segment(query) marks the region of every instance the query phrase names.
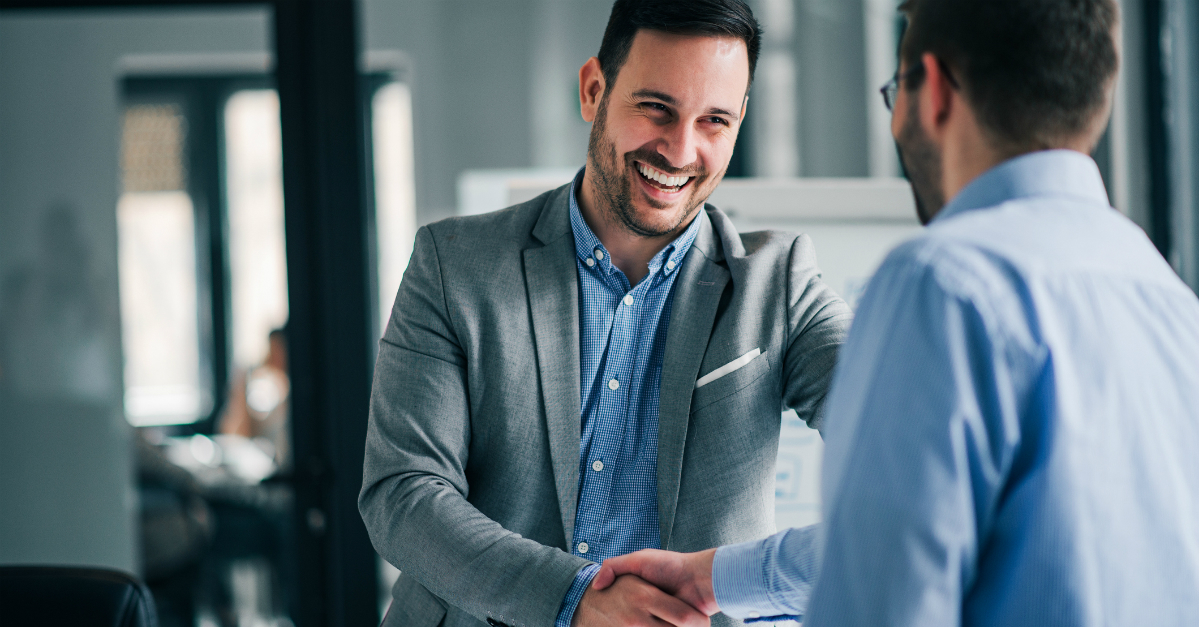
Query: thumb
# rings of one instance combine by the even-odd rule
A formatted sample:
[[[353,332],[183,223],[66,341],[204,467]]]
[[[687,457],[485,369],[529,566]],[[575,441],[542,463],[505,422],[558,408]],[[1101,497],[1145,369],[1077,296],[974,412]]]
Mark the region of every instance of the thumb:
[[[597,590],[602,590],[612,584],[615,580],[617,575],[611,567],[605,563],[597,573],[592,582],[592,587]]]
[[[612,584],[618,576],[632,573],[639,574],[640,570],[636,554],[631,554],[610,558],[604,561],[600,570],[594,578],[592,586],[594,589],[601,590]]]

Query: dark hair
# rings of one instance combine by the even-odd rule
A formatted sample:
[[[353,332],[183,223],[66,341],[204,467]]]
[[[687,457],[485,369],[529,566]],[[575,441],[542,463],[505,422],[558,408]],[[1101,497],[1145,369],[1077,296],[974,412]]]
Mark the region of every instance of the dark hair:
[[[908,26],[901,48],[901,57],[910,68],[921,63],[921,56],[928,51],[950,66],[984,127],[1000,145],[1026,150],[1056,147],[1088,130],[1106,105],[1110,81],[1117,71],[1118,61],[1114,32],[1119,19],[1114,0],[907,0],[899,9],[908,16]],[[917,71],[906,87],[918,88],[925,75]]]
[[[597,57],[603,72],[606,84],[606,92],[615,84],[618,73],[625,62],[637,32],[643,29],[683,35],[723,36],[737,38],[745,42],[749,60],[749,74],[752,81],[761,44],[761,29],[750,8],[744,0],[615,0]]]

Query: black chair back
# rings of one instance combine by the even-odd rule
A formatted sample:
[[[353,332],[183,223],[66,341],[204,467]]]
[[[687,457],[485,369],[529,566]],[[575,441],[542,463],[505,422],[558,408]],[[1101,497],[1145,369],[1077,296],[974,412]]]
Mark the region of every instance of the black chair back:
[[[145,585],[132,575],[109,569],[43,566],[0,566],[0,625],[7,627],[158,627],[153,598]]]

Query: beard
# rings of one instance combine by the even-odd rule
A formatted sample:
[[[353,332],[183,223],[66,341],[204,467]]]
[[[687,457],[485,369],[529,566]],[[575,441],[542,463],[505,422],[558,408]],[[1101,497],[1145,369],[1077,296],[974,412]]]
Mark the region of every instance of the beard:
[[[725,172],[711,177],[704,167],[695,165],[680,169],[673,167],[658,152],[641,148],[625,153],[622,158],[617,155],[615,143],[608,135],[606,126],[608,95],[602,97],[589,138],[588,155],[588,167],[592,169],[598,208],[606,220],[624,227],[631,232],[641,237],[661,237],[678,231],[707,199]],[[635,160],[674,175],[694,176],[689,194],[676,212],[656,220],[654,215],[642,216],[633,203],[632,176],[640,176],[632,164]],[[648,197],[645,202],[657,209],[665,209],[671,205]]]
[[[942,189],[942,157],[941,153],[921,128],[918,118],[917,108],[914,104],[910,104],[904,125],[896,144],[902,168],[911,186],[919,219],[923,225],[927,225],[946,204]]]

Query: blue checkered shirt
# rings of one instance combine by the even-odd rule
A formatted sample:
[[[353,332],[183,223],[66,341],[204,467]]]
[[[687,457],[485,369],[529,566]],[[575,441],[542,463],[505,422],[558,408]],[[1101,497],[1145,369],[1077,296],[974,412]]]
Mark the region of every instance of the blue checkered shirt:
[[[570,217],[576,248],[579,281],[581,416],[580,471],[579,498],[571,547],[572,554],[597,562],[642,549],[661,547],[657,501],[657,457],[660,383],[675,277],[699,230],[699,220],[694,220],[687,230],[650,260],[646,277],[633,288],[624,273],[611,263],[608,251],[584,221],[576,199],[583,174],[582,168],[573,183],[570,199]],[[578,573],[558,613],[556,627],[569,627],[576,608],[599,566],[591,563]]]

